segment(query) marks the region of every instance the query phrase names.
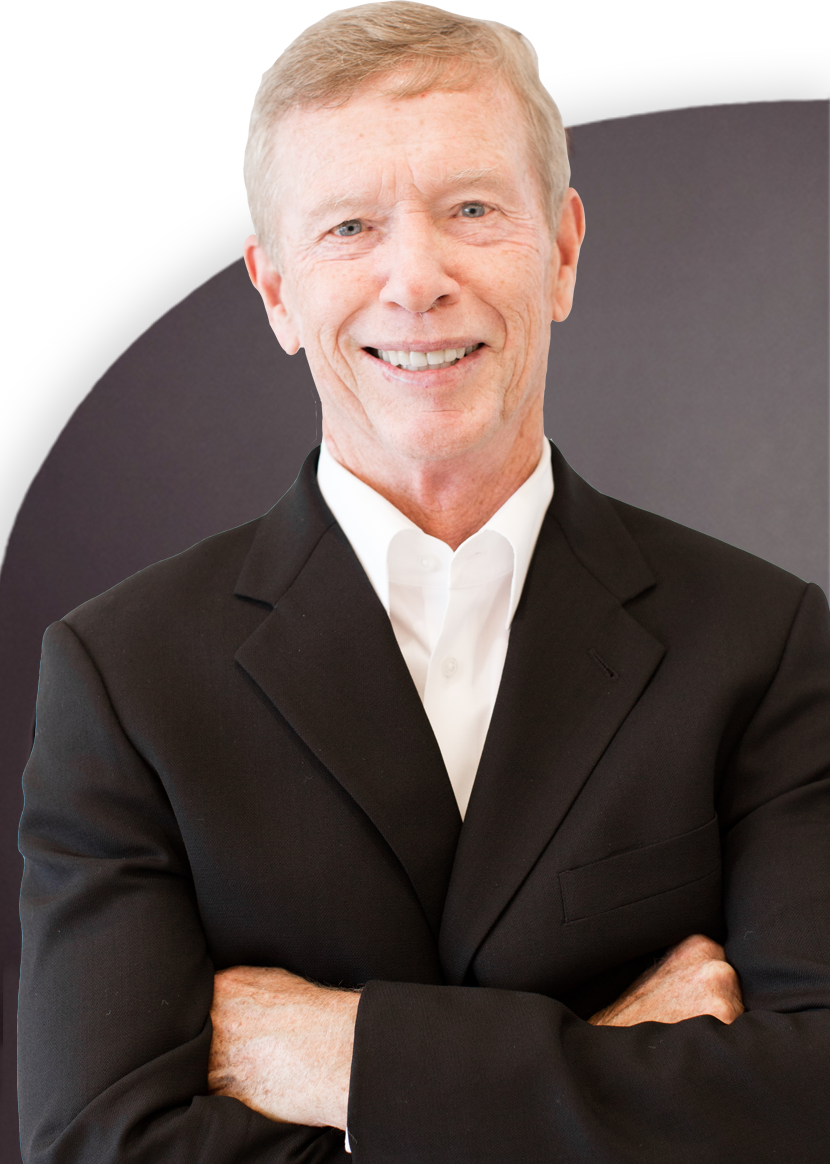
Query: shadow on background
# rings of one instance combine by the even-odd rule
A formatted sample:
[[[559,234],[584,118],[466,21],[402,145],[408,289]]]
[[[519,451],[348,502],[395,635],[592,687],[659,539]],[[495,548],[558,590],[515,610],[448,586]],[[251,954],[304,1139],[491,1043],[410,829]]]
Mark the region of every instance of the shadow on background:
[[[601,490],[731,542],[828,588],[827,102],[787,102],[701,108],[596,123],[572,129],[572,180],[586,204],[588,227],[572,318],[553,328],[546,408],[546,429],[578,471]],[[203,285],[148,330],[109,370],[73,415],[33,483],[17,518],[0,580],[0,862],[0,955],[3,961],[3,1084],[0,1158],[12,1164],[18,1154],[14,1092],[14,1029],[18,954],[16,825],[22,805],[19,780],[31,745],[41,637],[48,623],[142,567],[268,510],[292,482],[306,453],[319,438],[319,408],[305,357],[285,357],[269,330],[260,301],[239,261]]]

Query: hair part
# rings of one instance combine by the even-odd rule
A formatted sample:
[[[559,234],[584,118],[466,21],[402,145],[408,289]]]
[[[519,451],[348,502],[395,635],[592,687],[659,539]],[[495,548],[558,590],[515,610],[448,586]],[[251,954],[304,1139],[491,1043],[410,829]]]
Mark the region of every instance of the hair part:
[[[539,78],[537,55],[529,41],[520,33],[500,23],[462,16],[410,0],[387,0],[333,12],[301,33],[263,76],[252,110],[243,172],[256,236],[273,262],[278,261],[276,193],[280,184],[275,132],[282,117],[299,107],[334,107],[346,103],[358,90],[374,81],[391,96],[405,98],[433,90],[465,90],[487,75],[505,81],[518,99],[526,120],[530,158],[538,178],[550,228],[555,231],[570,176],[567,138],[557,106]]]

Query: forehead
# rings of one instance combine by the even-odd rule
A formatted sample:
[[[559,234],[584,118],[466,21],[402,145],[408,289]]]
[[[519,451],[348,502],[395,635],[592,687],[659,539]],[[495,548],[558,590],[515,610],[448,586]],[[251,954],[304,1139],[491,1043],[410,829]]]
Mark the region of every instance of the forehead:
[[[507,85],[495,78],[486,78],[464,91],[434,90],[411,97],[396,98],[375,87],[366,87],[338,107],[305,107],[293,110],[278,126],[276,146],[281,199],[301,203],[306,212],[323,200],[328,203],[357,194],[415,185],[422,194],[439,193],[444,187],[524,184],[530,168],[523,114],[518,99]]]

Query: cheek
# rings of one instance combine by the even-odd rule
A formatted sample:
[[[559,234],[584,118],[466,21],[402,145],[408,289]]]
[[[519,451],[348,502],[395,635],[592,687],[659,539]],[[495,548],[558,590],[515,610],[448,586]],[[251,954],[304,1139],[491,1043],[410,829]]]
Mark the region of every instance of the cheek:
[[[334,262],[314,265],[301,272],[296,280],[299,323],[302,344],[305,350],[322,348],[326,350],[336,343],[342,329],[355,314],[370,301],[371,289],[365,272],[361,271],[357,262]]]
[[[481,255],[475,271],[471,273],[470,285],[481,300],[488,304],[522,330],[530,326],[536,326],[548,311],[545,265],[536,253],[525,248],[510,248],[495,257],[485,251]]]

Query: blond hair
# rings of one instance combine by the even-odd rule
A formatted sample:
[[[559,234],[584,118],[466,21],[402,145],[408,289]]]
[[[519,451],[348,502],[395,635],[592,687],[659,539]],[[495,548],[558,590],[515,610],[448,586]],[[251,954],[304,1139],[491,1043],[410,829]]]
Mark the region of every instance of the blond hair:
[[[499,23],[465,17],[409,0],[387,0],[333,12],[301,33],[265,73],[255,99],[245,155],[244,174],[252,218],[259,242],[274,260],[277,254],[275,192],[279,183],[274,133],[279,120],[293,109],[305,106],[336,106],[346,103],[362,85],[384,78],[384,91],[397,97],[413,96],[435,89],[460,90],[472,87],[487,72],[505,81],[516,94],[525,116],[531,161],[538,177],[551,228],[555,229],[570,174],[566,136],[558,108],[539,78],[537,54],[523,34]]]

